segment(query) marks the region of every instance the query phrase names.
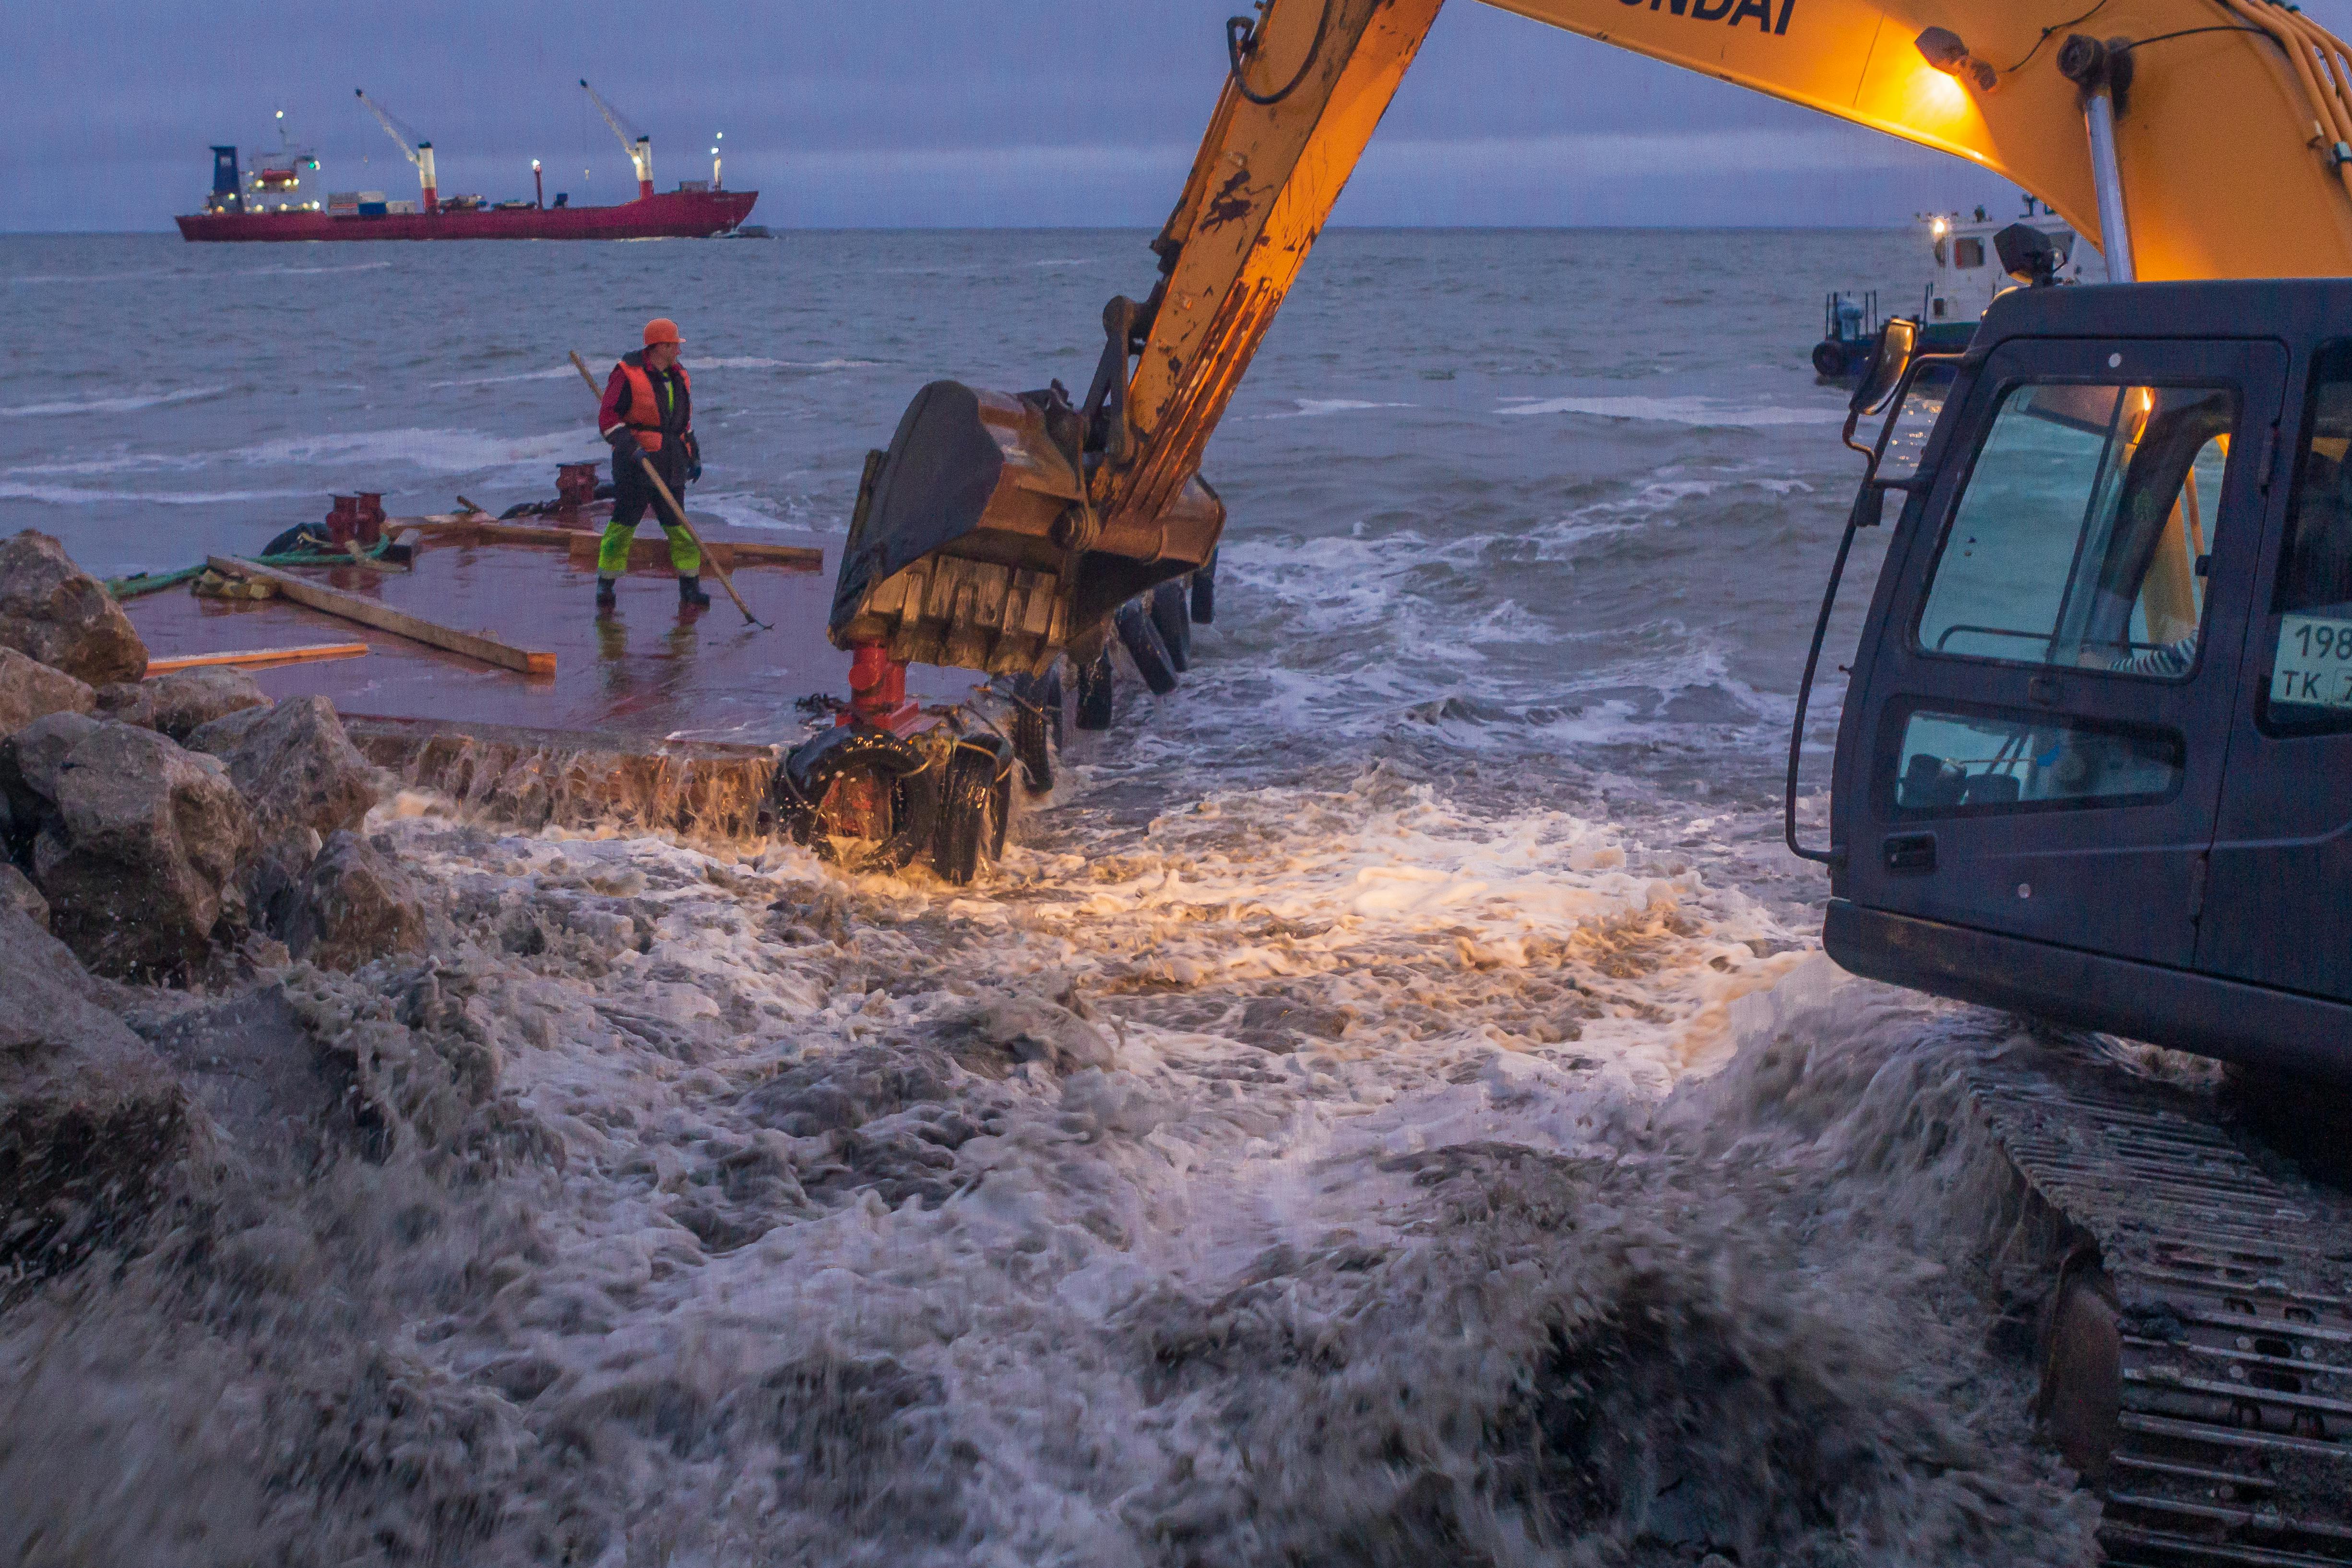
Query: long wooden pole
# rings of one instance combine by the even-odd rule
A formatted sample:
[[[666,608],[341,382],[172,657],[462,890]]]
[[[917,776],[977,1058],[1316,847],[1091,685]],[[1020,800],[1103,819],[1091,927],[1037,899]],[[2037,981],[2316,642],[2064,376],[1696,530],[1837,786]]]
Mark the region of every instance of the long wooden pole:
[[[478,635],[438,625],[363,596],[349,594],[254,562],[222,556],[210,556],[206,563],[225,575],[261,579],[273,583],[284,597],[320,611],[527,675],[552,677],[556,671],[556,656],[551,651],[522,649]]]
[[[363,657],[370,653],[370,646],[362,642],[310,645],[266,649],[242,650],[150,658],[146,673],[149,678],[186,669],[213,667],[261,668],[283,664]]]
[[[772,629],[752,615],[736,589],[727,567],[706,548],[678,503],[652,465],[640,455],[640,464],[645,478],[650,482],[662,504],[710,563],[724,588],[747,622],[762,629]],[[569,357],[590,391],[601,402],[604,393],[576,351],[570,351]]]

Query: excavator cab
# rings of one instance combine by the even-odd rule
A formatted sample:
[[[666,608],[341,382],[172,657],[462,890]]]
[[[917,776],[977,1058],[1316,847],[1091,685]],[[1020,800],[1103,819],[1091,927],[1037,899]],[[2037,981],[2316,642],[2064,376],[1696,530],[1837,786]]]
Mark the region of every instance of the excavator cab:
[[[1832,770],[1830,847],[1798,844],[1792,743],[1790,844],[1832,871],[1824,946],[1851,972],[2257,1066],[2352,1078],[2352,284],[2314,280],[2016,289],[1995,302],[1936,411],[1922,409],[1914,364],[1879,367],[1864,387],[1896,385],[1849,530],[1875,525],[1892,496],[1904,498],[1853,668]]]

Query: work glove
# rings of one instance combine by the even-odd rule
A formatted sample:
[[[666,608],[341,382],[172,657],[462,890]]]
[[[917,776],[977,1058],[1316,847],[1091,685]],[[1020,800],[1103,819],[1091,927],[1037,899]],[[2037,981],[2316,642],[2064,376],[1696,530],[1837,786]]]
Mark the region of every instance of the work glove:
[[[628,471],[642,461],[642,450],[631,427],[625,426],[618,427],[605,438],[613,452],[616,473]]]
[[[702,472],[698,444],[691,431],[682,433],[687,462],[685,477],[688,483],[698,482]]]

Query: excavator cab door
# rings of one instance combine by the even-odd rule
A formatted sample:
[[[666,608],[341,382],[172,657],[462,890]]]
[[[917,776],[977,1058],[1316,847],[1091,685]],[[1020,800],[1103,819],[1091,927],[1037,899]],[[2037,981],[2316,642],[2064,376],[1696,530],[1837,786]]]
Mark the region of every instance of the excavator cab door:
[[[2292,488],[2256,570],[2253,618],[2199,934],[2197,966],[2210,973],[2315,996],[2352,1001],[2352,340],[2322,343],[2313,357],[2304,398]]]
[[[1867,909],[2149,963],[2187,967],[2194,958],[2199,888],[2221,785],[2252,576],[2263,537],[2261,459],[2278,416],[2288,356],[2272,342],[2020,338],[2001,342],[1957,380],[1879,584],[1842,726],[1834,806],[1837,896]]]

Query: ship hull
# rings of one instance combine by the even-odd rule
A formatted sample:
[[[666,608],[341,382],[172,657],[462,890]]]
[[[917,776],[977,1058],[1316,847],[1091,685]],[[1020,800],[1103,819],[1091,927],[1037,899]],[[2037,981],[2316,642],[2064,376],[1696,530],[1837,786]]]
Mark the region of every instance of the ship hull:
[[[721,233],[740,224],[751,212],[758,192],[659,192],[620,205],[497,210],[493,208],[374,216],[331,215],[322,211],[183,215],[175,218],[184,240],[191,242],[255,242],[497,239],[529,240],[702,237]]]

